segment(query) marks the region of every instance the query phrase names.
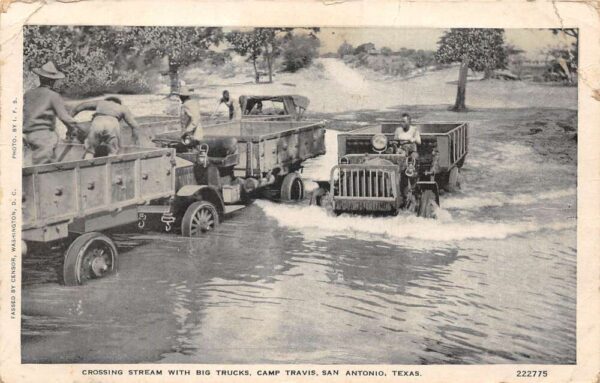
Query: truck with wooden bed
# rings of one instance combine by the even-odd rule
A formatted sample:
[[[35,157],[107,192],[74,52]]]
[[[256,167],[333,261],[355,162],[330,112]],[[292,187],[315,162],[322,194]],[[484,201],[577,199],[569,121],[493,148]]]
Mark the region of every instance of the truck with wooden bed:
[[[318,181],[319,187],[311,194],[311,203],[324,206],[337,214],[345,213],[366,214],[396,214],[404,209],[422,217],[434,218],[440,203],[440,188],[449,191],[454,191],[460,186],[459,173],[468,153],[469,132],[467,123],[432,123],[416,124],[416,128],[420,131],[421,144],[417,146],[417,156],[411,157],[402,147],[404,143],[394,139],[394,132],[401,126],[402,122],[388,121],[338,135],[338,164],[332,168],[330,180]]]

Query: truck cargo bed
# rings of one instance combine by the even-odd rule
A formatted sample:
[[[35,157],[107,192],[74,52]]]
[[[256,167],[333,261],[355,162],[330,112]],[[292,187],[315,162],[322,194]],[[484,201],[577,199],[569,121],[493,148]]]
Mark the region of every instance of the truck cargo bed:
[[[64,228],[75,220],[84,220],[92,215],[98,220],[95,229],[99,230],[135,221],[137,213],[133,213],[126,217],[120,213],[128,208],[156,199],[171,196],[175,189],[174,149],[124,147],[119,155],[87,159],[83,159],[84,151],[83,145],[69,144],[60,144],[56,151],[62,162],[24,167],[22,171],[23,225],[23,238],[29,240],[46,241],[66,236]],[[62,224],[63,231],[59,233],[54,225]]]
[[[437,149],[439,156],[439,167],[442,172],[448,172],[452,167],[461,166],[468,152],[468,127],[467,123],[462,123],[432,122],[434,123],[413,124],[419,129],[422,143],[419,147],[419,154],[421,162],[426,166],[431,162],[433,148]],[[387,121],[377,125],[373,125],[351,131],[351,132],[341,135],[340,139],[345,139],[348,141],[352,141],[357,152],[364,153],[370,146],[370,138],[374,134],[380,133],[386,135],[389,139],[393,139],[396,129],[401,126],[401,122],[397,121]],[[347,153],[339,153],[341,157]],[[346,145],[338,145],[340,148]]]
[[[299,167],[302,161],[325,153],[325,122],[321,121],[256,121],[242,120],[203,127],[205,136],[210,139],[219,138],[236,138],[238,144],[239,162],[234,168],[238,176],[251,177],[259,177],[278,168],[283,172],[292,171]],[[155,138],[178,140],[182,134],[179,130],[158,135]]]

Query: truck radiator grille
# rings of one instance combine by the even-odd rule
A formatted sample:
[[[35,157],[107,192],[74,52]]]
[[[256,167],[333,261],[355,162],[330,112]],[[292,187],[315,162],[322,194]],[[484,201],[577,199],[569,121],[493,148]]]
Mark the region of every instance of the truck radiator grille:
[[[386,201],[390,201],[395,199],[397,195],[397,176],[395,170],[376,168],[349,166],[340,165],[334,168],[332,175],[332,184],[334,187],[334,197],[348,199],[368,199]]]

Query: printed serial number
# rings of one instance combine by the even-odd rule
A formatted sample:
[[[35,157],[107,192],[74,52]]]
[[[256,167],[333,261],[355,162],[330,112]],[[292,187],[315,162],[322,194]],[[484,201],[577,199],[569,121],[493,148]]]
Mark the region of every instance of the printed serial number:
[[[519,377],[546,377],[549,375],[548,374],[547,370],[518,370],[516,376]]]

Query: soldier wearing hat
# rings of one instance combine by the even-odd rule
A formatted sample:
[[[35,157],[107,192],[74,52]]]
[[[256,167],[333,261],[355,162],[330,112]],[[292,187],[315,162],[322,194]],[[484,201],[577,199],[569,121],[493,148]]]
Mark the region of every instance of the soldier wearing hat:
[[[139,144],[139,139],[138,132],[139,126],[130,110],[126,106],[122,105],[122,101],[117,97],[110,96],[102,100],[89,101],[78,104],[73,111],[73,116],[83,111],[94,111],[94,113],[89,133],[85,141],[87,151],[97,157],[107,155],[113,155],[118,153],[122,145],[122,141],[120,127],[120,121],[123,120],[132,128],[132,138],[135,145]]]
[[[190,90],[185,86],[181,86],[178,95],[182,104],[180,114],[181,124],[184,135],[191,135],[195,140],[199,141],[204,138],[204,134],[200,118],[200,108],[197,100],[191,98],[192,94]]]
[[[59,72],[52,62],[48,62],[41,67],[32,70],[39,76],[40,86],[24,93],[23,120],[23,138],[26,148],[25,153],[30,152],[32,164],[42,164],[56,162],[56,149],[59,139],[55,129],[57,116],[66,126],[69,136],[81,129],[69,113],[60,94],[52,89],[56,81],[65,77],[63,73]]]

